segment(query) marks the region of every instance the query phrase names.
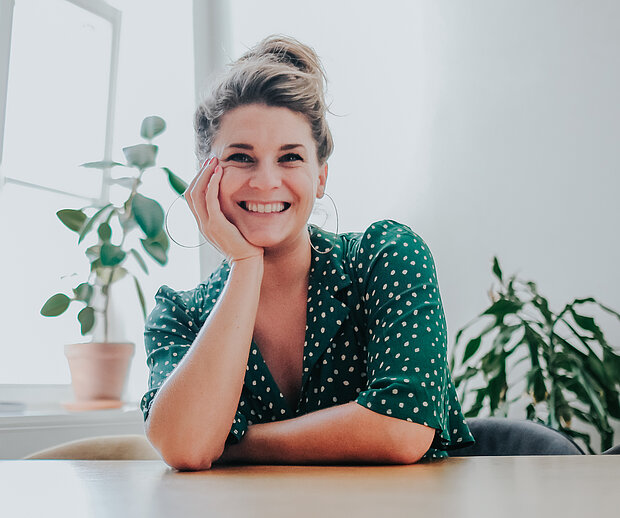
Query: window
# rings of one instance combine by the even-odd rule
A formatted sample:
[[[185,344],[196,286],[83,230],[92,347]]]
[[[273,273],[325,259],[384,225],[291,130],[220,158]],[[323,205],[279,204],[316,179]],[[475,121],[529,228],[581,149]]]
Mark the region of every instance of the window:
[[[3,245],[0,273],[0,350],[3,360],[0,364],[0,383],[68,383],[70,379],[65,359],[58,349],[47,344],[83,340],[72,318],[49,319],[35,318],[43,302],[53,293],[73,287],[71,275],[84,273],[85,265],[78,254],[59,255],[56,251],[75,248],[75,237],[60,224],[54,213],[60,208],[86,206],[90,201],[107,198],[106,178],[97,171],[80,168],[80,163],[111,157],[114,105],[120,22],[120,12],[99,0],[0,0],[2,32],[0,44],[0,241]],[[17,364],[30,366],[27,370],[13,368]],[[61,271],[66,276],[62,281],[58,278]]]

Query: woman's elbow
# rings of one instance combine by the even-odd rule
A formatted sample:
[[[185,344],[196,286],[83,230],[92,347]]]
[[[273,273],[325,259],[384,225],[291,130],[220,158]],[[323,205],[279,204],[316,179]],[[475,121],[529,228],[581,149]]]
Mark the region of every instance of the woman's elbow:
[[[204,438],[200,441],[187,437],[181,439],[174,437],[158,435],[149,424],[148,419],[145,428],[147,437],[153,446],[159,453],[165,463],[171,467],[180,471],[197,471],[208,470],[223,453],[224,447],[216,447],[210,446],[216,443]]]
[[[395,464],[404,464],[402,465],[414,464],[421,460],[431,446],[436,431],[432,428],[413,423],[406,423],[414,428],[412,428],[398,437],[396,437],[390,452],[390,460]]]

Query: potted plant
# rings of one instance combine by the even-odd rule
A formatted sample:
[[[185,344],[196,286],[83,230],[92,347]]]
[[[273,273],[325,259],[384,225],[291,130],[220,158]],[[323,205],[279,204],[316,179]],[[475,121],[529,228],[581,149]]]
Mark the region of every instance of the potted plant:
[[[134,350],[134,343],[113,343],[109,341],[111,287],[117,282],[129,276],[133,278],[138,300],[144,317],[146,313],[144,296],[138,278],[130,269],[138,268],[148,275],[148,267],[144,255],[162,266],[166,264],[169,242],[164,227],[164,212],[159,202],[139,192],[145,172],[155,167],[158,148],[151,140],[164,131],[167,123],[160,117],[151,115],[142,121],[140,134],[147,142],[123,148],[126,162],[101,161],[82,164],[85,168],[104,170],[117,167],[135,169],[133,174],[109,179],[109,183],[128,189],[127,199],[118,205],[108,202],[91,205],[78,209],[66,208],[56,213],[60,221],[70,230],[77,234],[77,244],[83,247],[90,266],[88,277],[74,287],[70,294],[56,293],[47,300],[40,311],[43,316],[52,317],[63,314],[73,302],[82,306],[77,316],[82,335],[88,335],[98,328],[102,341],[65,345],[65,353],[68,358],[74,391],[78,405],[87,408],[119,406],[130,360]],[[188,185],[166,167],[161,167],[173,190],[181,195]],[[140,245],[132,238],[138,236]]]
[[[543,423],[572,437],[583,441],[590,453],[594,453],[589,433],[574,429],[575,419],[594,427],[600,435],[601,452],[612,447],[614,432],[609,420],[620,420],[620,357],[607,340],[594,318],[583,314],[584,307],[595,306],[619,318],[620,314],[590,297],[574,300],[557,312],[552,311],[546,298],[539,294],[535,283],[520,280],[514,275],[505,280],[498,259],[494,256],[493,273],[500,284],[490,290],[491,305],[457,333],[450,361],[456,387],[463,402],[470,396],[474,403],[465,411],[465,417],[475,417],[486,408],[491,415],[506,416],[510,405],[524,407],[525,418]],[[474,326],[478,331],[466,338],[465,331]],[[471,384],[475,387],[467,393]]]

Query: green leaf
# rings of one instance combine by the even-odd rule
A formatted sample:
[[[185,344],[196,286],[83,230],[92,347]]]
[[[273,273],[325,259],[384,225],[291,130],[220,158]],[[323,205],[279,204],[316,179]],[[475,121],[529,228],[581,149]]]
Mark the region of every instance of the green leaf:
[[[155,164],[158,147],[151,144],[139,144],[122,149],[129,165],[137,168],[141,170],[154,166]]]
[[[106,169],[111,168],[117,166],[125,166],[125,165],[117,162],[111,161],[97,161],[95,162],[90,162],[81,164],[81,167],[89,168],[102,169]]]
[[[496,256],[494,256],[493,261],[493,268],[492,270],[494,275],[498,278],[500,282],[503,282],[502,276],[502,272],[500,267],[499,262]]]
[[[595,301],[594,301],[600,308],[613,315],[620,319],[620,313],[616,312],[616,311],[602,304]]]
[[[162,170],[167,173],[169,183],[174,190],[180,195],[184,194],[188,186],[188,184],[179,177],[173,173],[170,169],[166,167],[162,167]]]
[[[553,322],[553,315],[549,308],[548,302],[543,296],[538,295],[532,299],[533,305],[540,311],[544,318],[547,323],[550,324]]]
[[[536,415],[536,411],[534,405],[531,403],[527,405],[526,410],[526,416],[527,420],[534,420],[534,419]]]
[[[504,368],[500,368],[498,374],[489,381],[487,389],[487,394],[489,397],[489,402],[491,414],[498,408],[501,402],[505,400],[506,390],[507,392],[506,372]]]
[[[140,267],[147,275],[148,273],[148,268],[144,260],[140,254],[139,255],[138,251],[132,248],[130,252],[133,256]]]
[[[486,396],[486,389],[485,388],[477,390],[476,400],[472,406],[464,415],[466,418],[475,417],[479,414],[483,407],[483,403]]]
[[[150,116],[145,118],[142,122],[140,131],[140,135],[145,139],[150,140],[164,131],[166,127],[166,123],[162,117],[156,116]]]
[[[119,246],[113,245],[107,242],[101,246],[101,264],[105,267],[112,267],[117,265],[121,263],[125,258],[126,254]]]
[[[523,304],[515,302],[505,299],[500,299],[485,311],[481,315],[491,315],[497,317],[498,321],[502,321],[505,316],[509,314],[515,314],[522,308]]]
[[[123,187],[128,189],[132,189],[136,181],[137,177],[118,177],[120,178],[115,178],[110,180],[110,183],[113,184],[119,185]]]
[[[134,282],[139,300],[141,307],[143,318],[146,319],[146,307],[144,295],[139,283],[138,279],[134,276],[133,275]]]
[[[453,383],[457,389],[460,387],[461,383],[479,374],[479,370],[473,367],[468,367],[464,373],[460,375],[454,376]]]
[[[535,403],[538,403],[546,400],[548,394],[542,369],[539,367],[535,368],[528,372],[527,377],[527,385],[528,391],[533,398]]]
[[[93,286],[88,283],[82,283],[72,290],[74,294],[76,300],[85,301],[88,305],[91,299],[94,292]]]
[[[597,453],[592,449],[591,444],[591,439],[589,434],[581,432],[576,431],[571,428],[565,428],[561,431],[574,439],[579,439],[583,441],[589,453],[593,455]]]
[[[141,239],[141,242],[146,252],[155,260],[162,266],[166,264],[167,260],[167,249],[164,248],[161,243],[150,239]]]
[[[102,241],[106,242],[110,240],[112,234],[112,230],[110,226],[107,222],[104,222],[99,225],[97,233]]]
[[[582,315],[577,313],[571,305],[569,309],[576,323],[582,328],[593,333],[594,337],[601,343],[606,344],[606,341],[603,334],[601,330],[595,322],[594,318]]]
[[[77,318],[80,323],[81,327],[81,334],[84,335],[88,333],[93,328],[95,320],[95,315],[93,307],[87,306],[81,310],[78,314]]]
[[[71,230],[75,232],[79,232],[87,218],[87,216],[82,210],[68,209],[62,209],[57,212],[56,215],[65,226]]]
[[[616,385],[620,385],[620,356],[616,355],[612,350],[605,348],[603,351],[603,363],[607,372],[609,377],[613,380],[616,380]]]
[[[49,298],[41,309],[40,314],[48,317],[57,316],[65,312],[69,305],[71,300],[66,294],[58,293]]]
[[[620,420],[620,394],[616,391],[610,391],[605,394],[605,401],[608,412],[610,416],[616,419]]]
[[[146,197],[140,194],[136,194],[133,199],[132,204],[132,209],[135,219],[148,238],[153,238],[159,235],[162,231],[164,220],[164,212],[159,203],[152,199]]]
[[[481,344],[481,335],[469,341],[465,349],[463,356],[462,363],[466,363],[478,350]]]
[[[79,236],[78,243],[81,243],[84,238],[92,228],[97,219],[102,215],[105,210],[109,208],[113,204],[108,203],[97,211],[87,222],[82,229]]]
[[[91,262],[92,261],[100,257],[100,253],[101,245],[93,245],[85,250],[85,253]]]

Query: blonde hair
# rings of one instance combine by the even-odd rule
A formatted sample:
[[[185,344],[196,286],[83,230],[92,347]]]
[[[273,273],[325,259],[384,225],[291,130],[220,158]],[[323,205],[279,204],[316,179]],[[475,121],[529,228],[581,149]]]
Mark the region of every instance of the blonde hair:
[[[326,118],[327,107],[324,94],[326,79],[322,65],[319,58],[313,49],[293,38],[285,36],[274,35],[265,38],[236,61],[231,64],[229,69],[215,82],[209,95],[196,110],[194,123],[196,139],[196,154],[201,164],[205,161],[211,152],[212,144],[224,114],[233,109],[243,105],[258,103],[278,107],[285,107],[302,114],[308,119],[317,148],[317,158],[320,164],[324,164],[333,151],[333,140]]]

